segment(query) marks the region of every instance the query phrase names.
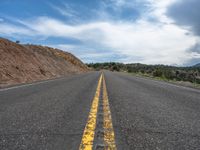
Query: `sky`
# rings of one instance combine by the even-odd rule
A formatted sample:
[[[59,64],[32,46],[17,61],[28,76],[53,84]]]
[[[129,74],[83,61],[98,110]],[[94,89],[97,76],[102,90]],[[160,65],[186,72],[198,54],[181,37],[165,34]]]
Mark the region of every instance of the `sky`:
[[[1,0],[0,5],[0,37],[7,38],[13,41],[19,40],[23,45],[28,43],[55,47],[70,52],[86,63],[105,62],[139,63],[152,64],[160,64],[182,66],[192,65],[200,62],[200,0]]]

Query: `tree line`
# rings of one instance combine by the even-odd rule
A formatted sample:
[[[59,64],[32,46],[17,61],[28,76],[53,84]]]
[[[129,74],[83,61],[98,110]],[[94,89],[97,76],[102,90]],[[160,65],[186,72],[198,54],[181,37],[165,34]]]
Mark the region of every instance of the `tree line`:
[[[161,65],[149,65],[137,63],[133,64],[127,64],[112,62],[108,62],[104,63],[92,63],[88,64],[87,63],[88,67],[94,68],[96,70],[103,70],[101,69],[107,70],[121,72],[126,72],[139,74],[148,76],[160,78],[168,80],[184,81],[188,81],[194,83],[200,84],[200,67],[196,66],[190,67],[180,67]]]

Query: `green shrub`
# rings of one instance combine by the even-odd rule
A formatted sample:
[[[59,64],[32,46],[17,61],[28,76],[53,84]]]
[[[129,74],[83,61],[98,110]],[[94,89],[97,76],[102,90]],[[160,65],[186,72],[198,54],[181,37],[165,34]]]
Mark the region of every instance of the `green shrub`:
[[[156,69],[153,73],[153,76],[156,77],[162,77],[163,73],[160,69]]]

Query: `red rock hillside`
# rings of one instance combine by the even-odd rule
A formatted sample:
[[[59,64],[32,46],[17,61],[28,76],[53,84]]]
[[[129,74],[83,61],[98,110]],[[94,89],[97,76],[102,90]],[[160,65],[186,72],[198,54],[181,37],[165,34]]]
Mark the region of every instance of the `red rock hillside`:
[[[84,72],[88,71],[88,67],[84,64],[77,58],[71,54],[60,50],[48,47],[31,45],[25,45],[17,44],[6,39],[0,38],[0,87],[22,83],[33,82],[33,81],[44,80],[64,76],[71,74],[75,74]]]

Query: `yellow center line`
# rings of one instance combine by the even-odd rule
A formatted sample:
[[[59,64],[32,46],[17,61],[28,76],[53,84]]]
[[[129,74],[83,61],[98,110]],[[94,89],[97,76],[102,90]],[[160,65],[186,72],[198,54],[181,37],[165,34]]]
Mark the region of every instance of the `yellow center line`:
[[[107,92],[105,79],[103,75],[103,104],[104,120],[103,124],[104,132],[104,137],[105,149],[108,150],[116,150],[117,148],[115,142],[115,138],[112,122],[111,114],[109,104],[108,96]]]
[[[100,94],[100,90],[102,81],[102,73],[99,79],[96,91],[92,104],[91,108],[87,122],[82,138],[81,144],[80,145],[79,150],[92,150],[93,146],[94,137],[95,133],[96,124],[97,116],[98,107]]]

